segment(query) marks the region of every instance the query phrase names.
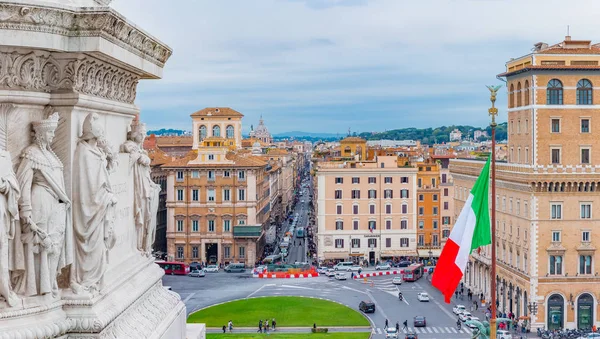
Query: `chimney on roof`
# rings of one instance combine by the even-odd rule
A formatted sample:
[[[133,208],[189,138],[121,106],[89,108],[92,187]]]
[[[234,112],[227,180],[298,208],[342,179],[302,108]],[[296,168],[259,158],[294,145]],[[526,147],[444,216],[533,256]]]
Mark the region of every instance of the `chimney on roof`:
[[[571,41],[571,37],[572,36],[569,35],[565,36],[565,41]]]

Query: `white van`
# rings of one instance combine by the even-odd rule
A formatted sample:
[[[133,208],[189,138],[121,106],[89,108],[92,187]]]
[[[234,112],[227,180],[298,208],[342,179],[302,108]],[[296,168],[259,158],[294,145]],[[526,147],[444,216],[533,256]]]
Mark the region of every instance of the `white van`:
[[[336,271],[340,270],[341,271],[350,271],[350,270],[353,265],[353,263],[351,262],[341,262],[334,266],[334,270]]]

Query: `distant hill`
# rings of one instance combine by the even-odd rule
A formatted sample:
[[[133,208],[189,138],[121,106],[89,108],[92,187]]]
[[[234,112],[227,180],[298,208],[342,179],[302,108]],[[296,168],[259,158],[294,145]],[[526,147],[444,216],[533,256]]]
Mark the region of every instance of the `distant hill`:
[[[301,137],[320,138],[340,138],[345,136],[343,134],[329,133],[316,133],[297,131],[291,131],[289,132],[285,132],[276,134],[272,134],[274,138],[288,138],[292,137],[297,138]]]
[[[418,140],[425,144],[442,143],[449,142],[449,135],[452,130],[457,129],[461,131],[464,140],[469,134],[472,138],[474,130],[482,130],[482,128],[465,125],[454,125],[450,126],[443,126],[435,128],[426,128],[422,129],[414,128],[408,128],[391,130],[383,132],[364,132],[357,135],[368,140],[380,140],[384,139],[391,140]],[[498,125],[496,129],[496,141],[507,140],[507,123],[505,122]],[[489,136],[491,136],[491,128],[488,126],[485,130],[487,131]]]
[[[189,132],[188,131],[176,129],[164,129],[156,130],[147,131],[148,136],[149,135],[154,134],[158,136],[173,135],[181,135],[186,134]]]

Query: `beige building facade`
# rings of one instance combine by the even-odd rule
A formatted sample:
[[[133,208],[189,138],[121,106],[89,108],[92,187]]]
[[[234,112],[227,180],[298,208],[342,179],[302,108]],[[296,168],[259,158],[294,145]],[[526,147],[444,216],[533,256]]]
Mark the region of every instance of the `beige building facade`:
[[[317,162],[314,169],[316,180],[316,195],[318,254],[319,261],[333,260],[338,261],[367,261],[374,263],[383,259],[397,257],[416,256],[416,223],[417,205],[416,201],[417,185],[417,169],[413,167],[398,167],[396,156],[378,156],[374,161],[331,161]]]
[[[499,310],[532,317],[532,327],[555,328],[589,328],[600,325],[598,302],[600,277],[596,266],[600,238],[595,234],[600,218],[600,197],[597,192],[600,181],[600,142],[591,135],[600,125],[600,119],[594,116],[600,112],[600,103],[595,86],[600,85],[600,47],[588,41],[573,40],[568,36],[562,43],[551,46],[539,42],[531,54],[508,61],[506,72],[499,76],[506,77],[509,96],[508,111],[508,162],[497,165],[496,218],[497,277],[489,276],[490,249],[486,248],[471,258],[465,278],[467,285],[488,297],[495,292],[499,301]],[[455,213],[458,214],[483,164],[477,161],[457,160],[452,162],[450,167],[455,184]],[[494,277],[497,282],[497,291],[490,291],[490,281]]]

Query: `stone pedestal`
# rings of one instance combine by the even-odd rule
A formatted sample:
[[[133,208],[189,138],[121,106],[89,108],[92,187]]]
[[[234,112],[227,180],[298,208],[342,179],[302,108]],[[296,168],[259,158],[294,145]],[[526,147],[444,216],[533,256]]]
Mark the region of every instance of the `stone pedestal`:
[[[167,46],[129,22],[109,7],[110,0],[14,0],[0,3],[0,149],[10,152],[14,171],[20,166],[22,150],[35,143],[32,137],[32,122],[44,120],[48,112],[58,112],[60,117],[51,148],[63,164],[65,192],[73,204],[78,201],[73,195],[74,169],[81,164],[75,163],[74,154],[82,133],[83,120],[91,113],[95,113],[108,141],[115,152],[118,164],[110,175],[110,190],[118,200],[110,216],[114,229],[114,244],[107,254],[108,263],[101,288],[93,293],[75,293],[70,287],[70,264],[63,268],[58,278],[59,293],[27,296],[19,295],[18,303],[10,307],[0,295],[0,338],[186,338],[186,308],[177,294],[163,288],[161,280],[163,272],[149,257],[137,250],[133,200],[134,188],[129,154],[119,153],[119,145],[125,142],[131,121],[140,113],[134,103],[138,81],[144,79],[158,79],[171,52]],[[0,221],[0,228],[8,227]]]

